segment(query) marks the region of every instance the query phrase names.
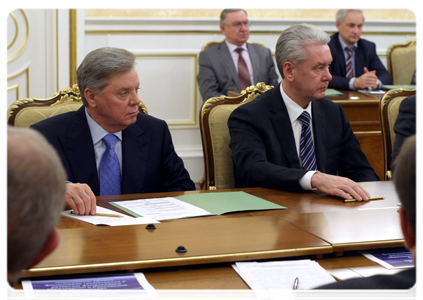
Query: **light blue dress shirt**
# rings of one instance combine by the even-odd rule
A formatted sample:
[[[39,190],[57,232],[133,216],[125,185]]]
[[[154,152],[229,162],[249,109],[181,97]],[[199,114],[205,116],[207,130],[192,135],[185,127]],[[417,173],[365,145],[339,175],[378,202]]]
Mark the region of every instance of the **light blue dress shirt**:
[[[106,149],[106,146],[103,141],[103,137],[110,133],[103,129],[99,124],[94,121],[88,113],[85,108],[85,112],[93,143],[95,154],[96,165],[98,174],[99,176],[100,165],[102,157]],[[122,175],[122,131],[112,133],[118,137],[115,146],[115,151],[117,155],[119,161],[121,173]]]

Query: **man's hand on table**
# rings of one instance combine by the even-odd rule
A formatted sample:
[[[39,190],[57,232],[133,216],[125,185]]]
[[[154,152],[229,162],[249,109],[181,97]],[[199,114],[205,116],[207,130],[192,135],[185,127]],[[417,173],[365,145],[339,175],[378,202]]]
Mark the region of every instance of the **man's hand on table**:
[[[76,214],[83,215],[90,215],[88,214],[94,215],[96,212],[96,200],[95,196],[90,187],[86,184],[75,183],[67,182],[66,185],[66,205],[70,206],[70,207]]]
[[[316,172],[311,179],[311,187],[315,188],[321,192],[325,193],[329,195],[338,196],[345,199],[355,199],[358,201],[366,201],[370,198],[370,194],[359,184],[345,177],[343,177],[325,174],[320,172]]]

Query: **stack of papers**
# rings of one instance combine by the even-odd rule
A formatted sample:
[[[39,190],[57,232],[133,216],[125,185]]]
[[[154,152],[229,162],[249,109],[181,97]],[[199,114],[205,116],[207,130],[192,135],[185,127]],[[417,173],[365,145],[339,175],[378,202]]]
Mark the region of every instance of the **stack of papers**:
[[[315,261],[307,260],[294,260],[296,261],[264,262],[260,263],[254,262],[237,262],[233,267],[253,291],[256,292],[257,296],[269,296],[273,291],[288,290],[292,290],[296,278],[298,278],[298,290],[308,290],[337,281],[332,276]]]
[[[154,219],[149,218],[145,217],[141,217],[137,218],[125,215],[108,209],[98,206],[96,208],[96,213],[101,214],[109,214],[121,217],[115,217],[96,215],[78,215],[70,213],[72,210],[63,211],[61,215],[96,225],[120,226],[127,225],[152,224],[150,223],[161,223]]]
[[[141,199],[128,201],[110,202],[110,204],[123,210],[136,217],[145,217],[157,220],[166,220],[193,217],[213,215],[220,215],[225,213],[245,211],[281,209],[287,208],[244,192],[228,192],[214,193],[208,193],[190,194],[176,197],[172,197],[145,199]]]

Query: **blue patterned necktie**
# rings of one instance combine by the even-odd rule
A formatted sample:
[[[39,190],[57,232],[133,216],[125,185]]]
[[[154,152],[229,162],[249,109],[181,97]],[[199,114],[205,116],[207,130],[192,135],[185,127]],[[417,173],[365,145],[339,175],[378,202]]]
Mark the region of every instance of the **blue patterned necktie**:
[[[302,127],[300,141],[300,154],[302,165],[304,170],[317,170],[317,166],[314,148],[314,144],[313,139],[311,132],[310,119],[308,112],[304,111],[298,118],[302,123]]]
[[[352,61],[353,59],[353,55],[354,47],[346,47],[345,49],[347,50],[348,54],[348,56],[346,62],[346,77],[348,78],[352,78],[353,76],[353,65]]]
[[[121,195],[121,183],[120,166],[119,161],[114,149],[116,144],[117,138],[114,134],[107,134],[103,139],[104,144],[106,145],[106,149],[101,160],[100,167],[100,195]]]

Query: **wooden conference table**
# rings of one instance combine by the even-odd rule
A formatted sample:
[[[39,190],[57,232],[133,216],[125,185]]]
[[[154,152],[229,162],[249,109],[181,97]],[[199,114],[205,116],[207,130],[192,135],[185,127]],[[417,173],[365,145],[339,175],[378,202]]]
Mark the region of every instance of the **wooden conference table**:
[[[403,240],[397,211],[398,199],[392,182],[368,182],[361,184],[374,196],[384,196],[384,199],[365,202],[344,203],[341,199],[314,193],[291,193],[261,188],[248,188],[243,191],[274,203],[287,207],[287,209],[230,213],[222,215],[162,221],[155,230],[145,229],[146,225],[120,226],[115,227],[97,226],[66,217],[62,218],[59,225],[61,239],[58,248],[40,264],[22,274],[24,278],[110,272],[127,272],[142,271],[153,286],[158,289],[192,289],[197,288],[226,289],[248,288],[231,267],[231,263],[238,261],[314,258],[326,269],[344,269],[349,271],[358,266],[375,266],[369,260],[347,251],[403,246]],[[98,197],[98,205],[124,213],[107,202],[113,201],[152,198],[200,193],[240,191],[236,189],[231,190],[199,191],[111,196]],[[178,253],[174,250],[179,246],[184,246],[188,251],[184,253]]]

